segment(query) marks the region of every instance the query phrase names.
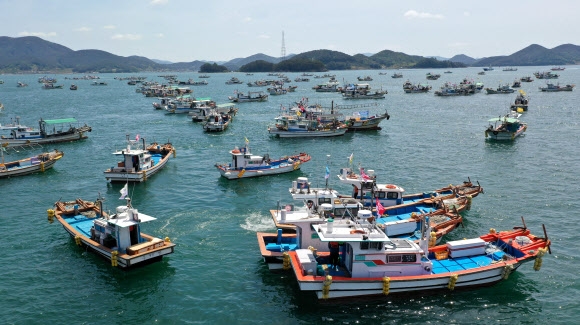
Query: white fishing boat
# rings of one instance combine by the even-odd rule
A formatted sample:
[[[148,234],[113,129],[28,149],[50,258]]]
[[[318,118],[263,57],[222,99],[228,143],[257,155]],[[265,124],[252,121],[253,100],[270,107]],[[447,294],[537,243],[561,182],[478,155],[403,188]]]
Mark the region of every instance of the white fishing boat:
[[[222,113],[215,110],[211,110],[203,126],[204,131],[209,132],[221,132],[226,130],[233,118],[232,116],[227,113]]]
[[[233,117],[237,114],[238,108],[235,103],[226,103],[222,104],[218,104],[214,106],[204,105],[200,105],[198,106],[188,114],[192,119],[193,122],[202,122],[207,120],[213,111],[219,114],[226,114]]]
[[[130,140],[127,134],[127,147],[112,153],[122,159],[116,165],[104,171],[107,181],[114,182],[142,182],[146,181],[153,175],[160,171],[167,164],[172,153],[175,157],[175,149],[170,142],[162,145],[156,143],[152,143],[148,146],[145,145],[145,138],[140,139],[138,135],[136,140]]]
[[[336,224],[331,218],[324,223],[312,226],[316,239],[323,245],[336,246],[335,251],[318,253],[315,249],[300,249],[288,252],[284,257],[284,263],[291,267],[301,290],[315,293],[318,299],[333,299],[351,297],[376,296],[439,290],[450,290],[492,285],[508,278],[511,273],[526,262],[535,261],[534,269],[539,270],[542,263],[541,257],[549,252],[551,243],[544,228],[544,237],[535,236],[524,226],[511,231],[496,232],[493,228],[489,233],[476,238],[452,241],[442,245],[429,247],[430,229],[427,225],[420,228],[421,239],[418,244],[411,240],[390,238],[372,220],[370,214],[359,211],[360,221],[356,220],[349,224]]]
[[[71,118],[47,120],[39,119],[39,129],[28,127],[20,124],[19,118],[16,118],[16,123],[5,125],[0,125],[0,130],[9,130],[9,136],[1,135],[0,140],[1,144],[8,147],[19,146],[34,144],[44,144],[74,141],[88,138],[86,133],[93,129],[85,124],[81,125],[76,119]]]
[[[219,171],[222,176],[228,179],[234,179],[254,177],[264,176],[291,172],[295,170],[299,170],[302,164],[307,162],[311,159],[310,155],[303,153],[271,159],[269,153],[262,156],[252,154],[247,140],[245,146],[240,148],[236,147],[230,152],[232,159],[230,163],[216,163],[215,166]]]
[[[310,118],[303,118],[298,115],[285,114],[277,117],[275,125],[268,127],[268,132],[272,135],[278,137],[328,137],[344,135],[348,129],[345,125],[337,121],[327,123],[319,122],[318,120]]]
[[[175,245],[168,237],[162,239],[141,232],[141,224],[156,220],[157,219],[140,211],[133,207],[128,197],[126,205],[117,207],[114,214],[110,215],[103,211],[103,199],[99,197],[95,203],[78,199],[68,202],[57,201],[53,209],[47,209],[48,219],[51,224],[56,219],[75,241],[78,246],[86,247],[111,262],[111,266],[125,269],[160,261],[163,256],[173,253]],[[123,199],[128,191],[126,185],[121,191]]]
[[[232,102],[236,103],[247,102],[260,102],[265,101],[268,99],[268,95],[261,91],[253,92],[248,92],[247,96],[245,94],[241,92],[235,91],[235,96],[229,96],[228,99]]]
[[[39,154],[31,157],[9,162],[4,162],[4,154],[5,148],[1,146],[0,151],[2,155],[2,161],[0,164],[0,178],[25,175],[37,172],[44,172],[53,167],[56,162],[64,156],[63,152],[56,150]]]

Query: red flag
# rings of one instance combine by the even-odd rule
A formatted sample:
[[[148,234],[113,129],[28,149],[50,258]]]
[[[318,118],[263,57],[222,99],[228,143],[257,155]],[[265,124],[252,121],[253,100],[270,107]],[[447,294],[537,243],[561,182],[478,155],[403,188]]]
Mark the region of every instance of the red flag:
[[[376,201],[376,208],[379,215],[380,216],[384,215],[385,209],[380,202],[379,198],[377,196]]]
[[[136,141],[139,141],[140,137],[138,133],[136,136]]]
[[[365,173],[363,168],[360,168],[361,177],[365,180],[369,180],[371,178]]]

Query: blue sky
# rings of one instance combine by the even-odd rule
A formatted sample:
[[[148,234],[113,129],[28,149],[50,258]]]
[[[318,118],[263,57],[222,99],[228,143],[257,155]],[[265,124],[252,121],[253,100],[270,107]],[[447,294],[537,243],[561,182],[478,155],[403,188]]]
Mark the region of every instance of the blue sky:
[[[580,2],[571,0],[553,1],[538,0],[520,1],[415,1],[363,0],[359,1],[293,0],[289,1],[235,0],[130,0],[68,1],[54,0],[44,1],[26,0],[16,1],[0,0],[0,10],[3,14],[0,23],[1,37],[37,36],[75,50],[98,49],[122,56],[136,55],[175,62],[188,62],[196,60],[226,61],[259,53],[280,57],[284,30],[286,54],[296,54],[319,49],[335,50],[349,54],[370,53],[388,50],[414,55],[450,57],[457,54],[464,54],[475,58],[511,54],[532,44],[537,44],[549,48],[568,43],[579,45],[580,20],[576,17],[579,11]]]

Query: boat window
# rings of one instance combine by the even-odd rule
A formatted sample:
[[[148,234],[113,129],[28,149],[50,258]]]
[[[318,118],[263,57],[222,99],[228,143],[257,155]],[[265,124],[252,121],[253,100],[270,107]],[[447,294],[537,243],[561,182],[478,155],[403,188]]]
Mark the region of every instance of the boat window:
[[[370,242],[364,241],[362,242],[360,242],[360,249],[363,250],[368,250],[369,248],[369,246]]]
[[[331,199],[329,198],[319,198],[318,203],[319,201],[319,205],[322,204],[327,203],[331,203]]]
[[[397,199],[398,197],[398,193],[396,192],[387,192],[387,199]]]
[[[381,198],[379,199],[385,198],[385,192],[379,191],[380,192],[375,192],[375,198]]]
[[[387,263],[413,263],[417,261],[417,257],[416,254],[399,254],[395,255],[388,255],[387,259]]]

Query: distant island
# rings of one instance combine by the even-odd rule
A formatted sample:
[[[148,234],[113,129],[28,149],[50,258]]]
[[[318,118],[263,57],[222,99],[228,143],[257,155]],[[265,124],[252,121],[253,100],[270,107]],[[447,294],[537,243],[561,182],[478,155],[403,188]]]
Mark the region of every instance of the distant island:
[[[174,72],[197,71],[207,73],[234,71],[249,72],[321,72],[331,70],[344,70],[418,68],[451,68],[499,66],[534,66],[549,65],[558,66],[578,64],[580,60],[580,45],[564,44],[551,49],[534,44],[508,56],[498,56],[476,59],[460,54],[445,60],[408,54],[386,50],[371,55],[357,54],[352,56],[341,52],[328,50],[316,50],[281,58],[277,58],[259,53],[246,58],[238,58],[222,63],[195,60],[191,62],[168,63],[139,56],[122,57],[100,50],[84,50],[74,51],[64,46],[31,36],[14,38],[3,36],[0,40],[0,73],[133,73],[147,71]]]

